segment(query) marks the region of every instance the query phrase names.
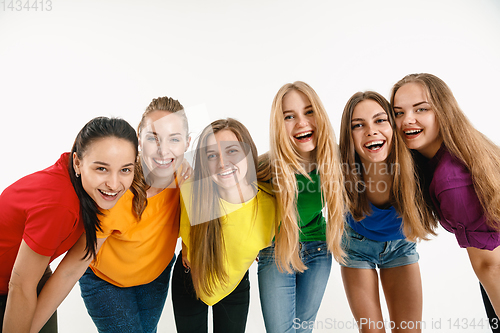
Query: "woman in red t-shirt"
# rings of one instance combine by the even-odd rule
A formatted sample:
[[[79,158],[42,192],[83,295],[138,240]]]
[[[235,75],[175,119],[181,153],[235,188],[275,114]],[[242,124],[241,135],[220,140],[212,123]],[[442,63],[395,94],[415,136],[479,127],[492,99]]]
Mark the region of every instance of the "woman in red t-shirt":
[[[138,152],[138,143],[135,131],[125,120],[100,117],[92,120],[84,126],[76,138],[71,153],[64,153],[53,166],[22,178],[4,190],[0,197],[0,283],[0,317],[4,332],[28,332],[31,328],[35,310],[60,303],[74,285],[67,283],[72,275],[81,276],[82,272],[71,268],[81,266],[71,264],[84,259],[89,261],[99,249],[95,230],[99,228],[99,209],[110,209],[130,187],[134,190],[134,169]],[[43,304],[37,300],[37,295],[51,274],[49,262],[69,250],[58,266],[44,291],[47,296]],[[57,332],[56,318],[52,318],[49,322],[43,332]],[[83,250],[85,258],[80,257]]]

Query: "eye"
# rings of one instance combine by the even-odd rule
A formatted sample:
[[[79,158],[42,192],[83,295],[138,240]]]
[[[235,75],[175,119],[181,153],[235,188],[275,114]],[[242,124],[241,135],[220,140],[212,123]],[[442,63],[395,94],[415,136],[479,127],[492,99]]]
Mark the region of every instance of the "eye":
[[[424,112],[429,110],[426,108],[420,108],[415,111],[417,112]]]
[[[314,110],[311,109],[311,110],[306,111],[305,114],[306,115],[313,115],[314,114]]]
[[[207,157],[208,160],[212,160],[217,158],[217,154],[208,154]]]
[[[375,123],[381,124],[379,123],[381,123],[389,121],[385,118],[381,118],[376,120],[375,119]]]
[[[294,116],[292,115],[286,115],[284,118],[285,122],[286,120],[290,120],[294,118]]]
[[[231,149],[227,151],[229,155],[230,154],[233,154],[238,153],[238,149]]]
[[[147,141],[154,142],[158,140],[156,136],[147,136],[146,139]]]
[[[176,143],[178,143],[182,141],[178,138],[171,138],[171,140],[169,141]]]
[[[357,128],[361,128],[363,125],[360,123],[356,123],[358,124],[353,124],[351,127],[352,131],[353,130]]]
[[[108,170],[104,167],[97,167],[96,170],[99,171],[104,172]]]
[[[126,174],[133,172],[133,169],[131,168],[127,168],[129,167],[121,169],[122,174],[123,173],[128,173]]]
[[[396,118],[402,116],[404,113],[405,112],[399,111],[395,111],[395,116]]]

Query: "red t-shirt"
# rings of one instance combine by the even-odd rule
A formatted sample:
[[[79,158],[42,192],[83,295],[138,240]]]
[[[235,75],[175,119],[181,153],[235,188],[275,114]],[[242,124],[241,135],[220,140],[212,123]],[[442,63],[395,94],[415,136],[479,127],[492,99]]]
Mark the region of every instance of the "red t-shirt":
[[[82,234],[84,230],[80,217],[80,208],[79,201],[70,179],[68,171],[69,153],[64,153],[54,165],[46,169],[24,177],[5,189],[0,196],[0,296],[8,293],[8,284],[13,266],[22,240],[34,251],[39,254],[51,257],[50,262],[67,251],[73,246]]]

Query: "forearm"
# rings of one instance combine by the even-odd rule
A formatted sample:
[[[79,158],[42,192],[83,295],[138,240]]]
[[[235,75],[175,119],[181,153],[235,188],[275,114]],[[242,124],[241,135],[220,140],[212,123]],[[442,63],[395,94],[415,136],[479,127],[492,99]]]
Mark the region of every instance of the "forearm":
[[[9,290],[4,318],[3,328],[3,332],[13,332],[17,333],[26,332],[30,332],[30,329],[37,302],[37,298],[36,289],[30,290],[24,290],[21,286],[9,285]]]
[[[39,295],[35,313],[33,317],[33,322],[31,332],[35,333],[39,331],[56,310],[68,294],[79,279],[84,273],[91,261],[91,259],[82,260],[85,253],[85,234],[83,234],[74,246],[67,253],[45,285]],[[98,252],[105,239],[98,239],[97,242],[96,252]]]
[[[78,268],[74,269],[69,272],[65,272],[63,267],[59,267],[49,279],[43,288],[39,296],[32,322],[31,330],[30,332],[35,333],[39,332],[58,307],[70,292],[78,280],[83,274],[88,266],[89,261],[82,261]]]
[[[475,269],[476,274],[481,283],[486,291],[494,309],[496,313],[500,313],[500,285],[499,281],[500,277],[500,268],[498,267],[487,266],[480,269]]]
[[[473,248],[467,248],[470,260],[475,273],[486,291],[494,308],[496,313],[500,313],[500,285],[499,281],[500,277],[500,247],[498,247],[492,251],[484,250]]]

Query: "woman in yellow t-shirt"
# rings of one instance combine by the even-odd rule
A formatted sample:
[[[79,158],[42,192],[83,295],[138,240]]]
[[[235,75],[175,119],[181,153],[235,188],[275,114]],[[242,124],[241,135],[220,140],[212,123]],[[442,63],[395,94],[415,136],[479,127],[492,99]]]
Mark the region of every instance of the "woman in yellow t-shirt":
[[[189,145],[188,124],[181,103],[165,96],[152,101],[143,115],[138,130],[142,171],[138,175],[143,175],[141,200],[134,200],[131,191],[127,192],[112,209],[103,212],[101,219],[101,231],[96,232],[101,241],[106,239],[95,259],[80,280],[81,293],[88,311],[99,332],[156,332],[158,323],[167,295],[171,269],[175,259],[174,251],[177,242],[179,226],[179,201],[180,191],[178,185],[179,179],[183,176],[176,176],[184,159],[184,154]],[[134,211],[142,211],[142,217],[138,218]]]
[[[271,193],[256,182],[257,152],[255,145],[247,129],[239,121],[230,118],[223,120],[217,120],[204,129],[199,139],[195,157],[194,177],[191,182],[181,186],[181,224],[180,235],[183,241],[183,249],[176,262],[172,280],[172,296],[177,332],[207,332],[208,307],[212,305],[214,333],[221,332],[228,333],[245,331],[249,302],[249,290],[248,269],[255,260],[260,250],[269,246],[273,236],[276,218],[275,201]]]

